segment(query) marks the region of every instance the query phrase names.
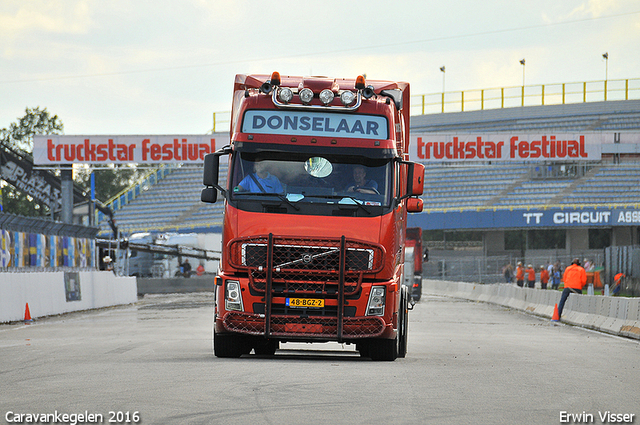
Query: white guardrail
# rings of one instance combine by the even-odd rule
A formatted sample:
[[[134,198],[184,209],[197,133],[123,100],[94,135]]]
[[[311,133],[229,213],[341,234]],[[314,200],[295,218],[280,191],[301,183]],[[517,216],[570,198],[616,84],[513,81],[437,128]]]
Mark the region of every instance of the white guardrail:
[[[567,300],[562,315],[561,322],[635,339],[640,339],[640,298],[612,297],[608,296],[571,294]],[[521,288],[511,284],[480,284],[431,280],[423,279],[423,292],[495,304],[523,311],[551,319],[555,305],[560,302],[561,291],[525,288]]]
[[[55,272],[9,273],[0,273],[0,323],[4,323],[24,320],[27,303],[29,307],[29,314],[32,319],[71,312],[128,304],[137,302],[137,286],[135,277],[117,277],[112,272],[100,271],[86,271],[70,272],[59,271]]]

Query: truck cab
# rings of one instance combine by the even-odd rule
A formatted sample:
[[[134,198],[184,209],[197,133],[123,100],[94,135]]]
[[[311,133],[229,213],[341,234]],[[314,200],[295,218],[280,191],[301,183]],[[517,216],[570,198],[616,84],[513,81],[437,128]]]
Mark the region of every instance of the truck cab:
[[[214,352],[217,357],[236,357],[253,351],[257,354],[273,354],[281,341],[317,342],[336,341],[355,345],[361,354],[376,360],[392,360],[406,353],[409,292],[402,286],[406,213],[421,211],[424,167],[408,161],[409,84],[396,82],[318,77],[284,77],[273,75],[240,75],[236,77],[232,115],[230,145],[205,158],[202,201],[216,203],[219,192],[225,202],[220,270],[215,279],[216,289]],[[228,174],[224,186],[218,183],[220,157],[228,160]]]

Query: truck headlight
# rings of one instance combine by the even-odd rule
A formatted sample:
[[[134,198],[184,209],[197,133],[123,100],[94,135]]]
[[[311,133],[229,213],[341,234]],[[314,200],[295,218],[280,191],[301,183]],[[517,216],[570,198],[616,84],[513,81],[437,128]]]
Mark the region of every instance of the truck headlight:
[[[286,88],[281,88],[278,93],[278,97],[280,101],[284,103],[288,103],[292,100],[293,96],[293,91],[289,88],[284,87]]]
[[[229,311],[235,310],[236,311],[243,311],[243,306],[242,302],[241,289],[240,285],[238,281],[226,281],[225,298],[225,309]]]
[[[303,88],[303,89],[299,91],[299,97],[304,104],[306,104],[310,103],[313,99],[314,94],[312,90],[308,88]]]
[[[328,89],[323,89],[319,95],[319,97],[321,101],[324,105],[328,105],[333,102],[335,94],[330,90]]]
[[[342,103],[346,106],[348,106],[355,102],[356,98],[356,96],[353,92],[347,91],[345,91],[341,93],[340,98]]]
[[[370,293],[368,302],[366,315],[371,316],[380,316],[384,315],[385,304],[386,294],[386,286],[373,286]]]

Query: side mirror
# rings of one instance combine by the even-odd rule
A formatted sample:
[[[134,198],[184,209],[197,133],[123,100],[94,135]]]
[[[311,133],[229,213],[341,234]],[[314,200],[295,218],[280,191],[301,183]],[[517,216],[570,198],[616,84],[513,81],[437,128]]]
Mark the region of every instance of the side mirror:
[[[407,191],[408,195],[413,196],[419,196],[423,194],[424,188],[424,174],[425,168],[423,164],[415,163],[411,163],[409,167],[408,184],[410,185]]]
[[[202,202],[211,203],[215,203],[217,200],[217,189],[216,189],[212,187],[207,187],[201,191],[201,200]]]
[[[219,158],[219,154],[211,153],[205,156],[204,160],[203,183],[206,186],[217,186],[218,184]]]
[[[423,210],[423,200],[419,198],[408,198],[407,201],[407,212],[411,213],[415,213],[422,212]]]
[[[217,189],[221,192],[224,197],[226,197],[226,191],[218,185],[218,180],[220,156],[223,155],[227,155],[232,152],[230,146],[225,146],[224,148],[214,153],[207,154],[204,158],[203,177],[203,184],[207,187],[201,191],[201,202],[214,203],[217,201]]]

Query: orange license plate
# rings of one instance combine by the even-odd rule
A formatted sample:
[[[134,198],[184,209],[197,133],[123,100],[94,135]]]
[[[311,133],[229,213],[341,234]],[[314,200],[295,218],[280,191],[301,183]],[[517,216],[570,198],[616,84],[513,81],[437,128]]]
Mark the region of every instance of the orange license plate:
[[[320,308],[324,307],[324,299],[299,298],[286,298],[286,304],[288,307],[301,308]]]

